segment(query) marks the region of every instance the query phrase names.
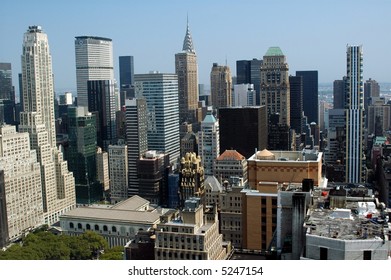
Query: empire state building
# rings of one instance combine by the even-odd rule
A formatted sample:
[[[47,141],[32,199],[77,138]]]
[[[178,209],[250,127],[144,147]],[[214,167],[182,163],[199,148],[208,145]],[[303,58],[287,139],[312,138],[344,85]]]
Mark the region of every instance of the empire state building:
[[[47,35],[42,30],[40,26],[30,26],[24,35],[21,59],[22,61],[22,81],[23,103],[23,111],[20,115],[20,121],[19,132],[28,132],[30,137],[31,149],[36,150],[38,159],[41,166],[41,176],[43,205],[45,224],[51,224],[57,222],[61,214],[75,207],[76,203],[75,196],[75,182],[72,172],[68,171],[67,161],[64,161],[62,152],[56,147],[56,139],[54,109],[54,97],[52,64]]]

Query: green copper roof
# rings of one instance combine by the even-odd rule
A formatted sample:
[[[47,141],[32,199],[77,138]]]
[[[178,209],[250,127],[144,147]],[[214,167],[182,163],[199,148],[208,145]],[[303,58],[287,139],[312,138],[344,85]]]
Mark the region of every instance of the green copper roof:
[[[265,55],[266,56],[282,56],[284,55],[279,47],[270,47],[267,51]]]

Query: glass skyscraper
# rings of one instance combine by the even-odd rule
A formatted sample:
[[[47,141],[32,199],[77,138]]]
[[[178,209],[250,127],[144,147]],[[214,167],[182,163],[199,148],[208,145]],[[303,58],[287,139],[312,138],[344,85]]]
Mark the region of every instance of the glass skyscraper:
[[[178,86],[178,80],[177,75],[157,72],[153,72],[148,74],[139,74],[135,75],[135,93],[137,98],[145,97],[147,105],[148,150],[155,150],[169,155],[169,159],[171,163],[176,163],[180,155],[179,119]]]

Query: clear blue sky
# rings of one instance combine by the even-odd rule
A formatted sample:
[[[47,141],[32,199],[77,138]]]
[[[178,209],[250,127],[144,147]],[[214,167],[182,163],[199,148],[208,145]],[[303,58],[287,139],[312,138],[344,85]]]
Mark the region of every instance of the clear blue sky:
[[[17,75],[20,71],[20,60],[23,36],[29,25],[40,25],[48,35],[55,77],[55,87],[58,93],[76,89],[74,42],[74,37],[86,35],[107,37],[113,39],[115,74],[118,78],[118,55],[134,55],[136,73],[146,73],[152,70],[174,73],[174,54],[181,51],[186,28],[186,17],[188,13],[191,33],[198,58],[199,74],[199,83],[209,84],[209,73],[214,62],[230,66],[232,75],[236,75],[236,60],[257,58],[261,59],[270,46],[279,46],[287,57],[290,73],[294,75],[296,70],[319,70],[319,82],[331,82],[345,75],[346,45],[363,44],[364,56],[364,79],[372,78],[380,82],[391,82],[391,0],[307,0],[283,1],[245,0],[241,1],[225,0],[165,0],[142,0],[138,1],[122,0],[103,0],[31,1],[2,0],[0,6],[0,62],[11,62],[13,70],[13,83],[17,88]]]

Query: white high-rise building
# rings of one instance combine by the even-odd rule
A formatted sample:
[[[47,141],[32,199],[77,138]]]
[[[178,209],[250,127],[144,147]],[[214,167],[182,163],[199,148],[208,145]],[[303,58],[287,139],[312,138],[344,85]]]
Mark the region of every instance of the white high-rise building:
[[[156,72],[152,72],[148,74],[141,74],[135,75],[135,93],[137,98],[144,97],[147,104],[148,149],[149,150],[155,150],[169,155],[169,161],[172,163],[176,163],[180,155],[179,113],[178,92],[178,79],[176,74],[167,74]]]
[[[88,100],[87,81],[92,80],[114,80],[113,58],[112,41],[111,39],[107,38],[91,36],[80,36],[75,38],[75,47],[76,69],[77,93],[77,105],[80,106],[88,107]]]
[[[15,126],[4,126],[0,127],[0,174],[2,171],[4,176],[0,175],[0,191],[5,197],[5,205],[0,205],[0,209],[4,209],[6,220],[0,219],[0,228],[6,228],[8,233],[6,242],[0,240],[0,244],[5,244],[9,241],[13,241],[21,237],[24,232],[42,225],[44,221],[43,216],[43,209],[41,185],[41,170],[36,151],[30,149],[30,141],[28,133],[17,133]],[[3,234],[1,234],[0,239],[2,238]]]
[[[364,119],[363,115],[364,111],[363,70],[363,55],[362,46],[351,46],[347,45],[347,73],[346,96],[346,144],[346,182],[351,183],[357,183],[364,182],[365,178],[364,173],[364,165],[365,157],[363,149],[363,123]]]
[[[199,137],[198,154],[201,158],[202,164],[204,168],[204,172],[205,176],[213,176],[214,164],[215,161],[220,154],[219,124],[219,123],[210,111],[209,111],[204,119],[201,123],[201,128],[199,132]]]
[[[23,102],[24,110],[20,115],[20,119],[19,132],[28,132],[30,137],[30,142],[31,148],[37,151],[38,160],[41,166],[41,174],[43,207],[45,223],[50,224],[57,222],[61,214],[75,207],[76,203],[75,194],[75,181],[72,172],[68,171],[67,162],[63,160],[63,155],[56,145],[56,138],[54,112],[54,95],[52,65],[47,36],[42,30],[40,26],[30,26],[24,35],[22,59],[22,70]]]

